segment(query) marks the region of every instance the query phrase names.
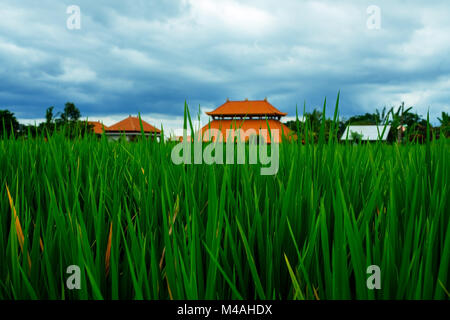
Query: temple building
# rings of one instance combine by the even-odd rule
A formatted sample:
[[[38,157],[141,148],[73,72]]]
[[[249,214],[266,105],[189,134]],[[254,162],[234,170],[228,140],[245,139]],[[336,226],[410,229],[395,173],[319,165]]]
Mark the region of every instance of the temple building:
[[[236,141],[238,133],[234,136],[230,135],[234,130],[229,131],[227,136],[227,130],[232,129],[236,130],[241,129],[245,134],[240,136],[241,141],[248,141],[256,134],[257,138],[271,144],[270,137],[268,133],[270,129],[275,142],[282,142],[282,134],[287,138],[291,135],[291,130],[285,125],[281,123],[280,119],[288,114],[281,112],[268,102],[267,99],[262,100],[250,101],[247,99],[243,101],[227,101],[212,112],[205,112],[213,119],[201,129],[204,141],[215,140],[215,135],[210,131],[211,138],[206,132],[210,129],[215,129],[220,131],[225,142],[230,138]],[[222,141],[221,136],[218,141]],[[278,131],[276,135],[274,130]]]
[[[128,141],[133,141],[142,135],[141,129],[140,122],[142,122],[142,128],[145,136],[153,138],[159,140],[161,131],[143,120],[136,117],[129,116],[129,117],[105,129],[105,133],[109,139],[114,140],[118,140],[121,136],[125,136]]]

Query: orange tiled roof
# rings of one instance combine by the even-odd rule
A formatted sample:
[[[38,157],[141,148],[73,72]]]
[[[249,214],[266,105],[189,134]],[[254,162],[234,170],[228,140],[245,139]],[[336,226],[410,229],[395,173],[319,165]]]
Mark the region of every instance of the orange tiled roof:
[[[267,130],[267,137],[266,142],[269,143],[271,142],[268,132],[267,121],[271,130],[278,129],[278,135],[276,138],[280,143],[282,140],[282,132],[287,139],[291,135],[291,130],[287,126],[283,124],[279,121],[271,119],[266,121],[265,119],[258,119],[256,120],[215,120],[204,126],[201,130],[203,135],[209,128],[213,129],[217,129],[221,131],[223,137],[225,142],[227,141],[228,137],[226,133],[226,129],[234,129],[236,130],[241,129],[246,132],[249,129],[254,129],[259,136],[259,129]],[[203,136],[204,141],[210,141],[207,136]],[[248,141],[248,137],[246,137],[244,141]],[[274,133],[272,130],[272,136]]]
[[[104,127],[105,131],[109,128],[101,123],[102,122],[96,121],[88,121],[88,125],[91,125],[95,134],[101,134],[103,133],[103,129]]]
[[[273,106],[266,100],[259,100],[251,101],[247,100],[243,101],[228,101],[211,112],[206,112],[207,115],[214,116],[232,116],[236,115],[249,116],[263,115],[272,116],[285,116],[288,114],[281,112]]]
[[[129,132],[140,132],[141,130],[140,125],[140,121],[138,117],[131,117],[131,116],[111,126],[106,130],[108,131]],[[144,132],[153,132],[160,133],[160,130],[151,125],[143,120],[142,121],[141,119]]]

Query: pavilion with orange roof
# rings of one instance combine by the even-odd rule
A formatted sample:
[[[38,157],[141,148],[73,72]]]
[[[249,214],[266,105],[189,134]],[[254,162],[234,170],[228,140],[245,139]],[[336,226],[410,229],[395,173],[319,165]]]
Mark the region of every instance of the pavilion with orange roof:
[[[282,134],[287,138],[291,135],[291,130],[279,120],[288,114],[280,111],[268,102],[267,99],[250,101],[247,99],[243,101],[230,101],[228,100],[216,109],[210,112],[205,113],[213,118],[211,121],[201,129],[203,139],[209,141],[211,138],[205,133],[210,129],[215,129],[220,131],[225,142],[226,142],[230,135],[227,136],[227,130],[232,129],[236,130],[240,129],[246,132],[253,129],[256,135],[260,136],[260,128],[263,132],[265,129],[268,135],[264,137],[266,143],[272,143],[268,134],[269,128],[274,136],[274,129],[278,131],[274,138],[275,141],[282,142]],[[245,135],[242,140],[248,141],[249,137]],[[234,135],[233,139],[237,138]]]
[[[141,121],[142,123],[142,127],[145,137],[159,138],[161,131],[138,117],[133,117],[130,115],[129,117],[107,128],[105,128],[105,132],[108,137],[113,140],[118,140],[121,136],[125,136],[128,141],[134,141],[138,137],[142,135],[141,128]]]

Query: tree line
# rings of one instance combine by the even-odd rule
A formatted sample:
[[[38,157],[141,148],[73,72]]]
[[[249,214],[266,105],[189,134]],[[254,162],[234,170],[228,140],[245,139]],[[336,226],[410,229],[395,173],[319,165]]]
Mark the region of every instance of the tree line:
[[[337,138],[339,139],[348,125],[392,125],[387,140],[390,142],[398,141],[401,133],[402,140],[417,141],[422,142],[426,139],[427,124],[427,120],[413,112],[413,107],[406,108],[404,102],[397,108],[392,107],[388,111],[386,107],[380,110],[376,109],[375,113],[366,113],[362,115],[356,115],[346,119],[340,119],[337,123],[337,130],[332,130],[337,133]],[[36,126],[20,124],[13,113],[8,110],[0,110],[0,137],[8,136],[12,134],[16,136],[23,136],[50,135],[55,131],[64,129],[68,135],[83,134],[93,131],[93,128],[84,121],[80,121],[81,115],[80,111],[73,102],[67,102],[62,112],[55,112],[54,105],[46,109],[45,117],[46,121]],[[289,121],[285,123],[298,137],[304,141],[308,138],[314,141],[318,140],[320,129],[324,120],[325,138],[328,140],[332,128],[336,126],[331,118],[326,118],[322,111],[315,109],[311,112],[305,112],[301,121]],[[441,134],[446,137],[450,137],[450,118],[447,112],[442,112],[438,120],[440,125],[436,127],[431,126],[432,137],[439,138]],[[308,132],[309,137],[305,137],[305,132]],[[309,130],[304,130],[306,125]]]
[[[71,136],[78,134],[84,134],[88,132],[92,132],[92,126],[88,125],[85,121],[80,121],[81,115],[80,111],[73,102],[67,102],[64,107],[63,111],[57,112],[55,114],[55,107],[51,106],[46,109],[45,117],[46,121],[37,125],[30,125],[20,124],[14,114],[8,110],[0,110],[0,137],[9,136],[13,135],[16,137],[24,136],[51,135],[53,132],[64,129],[67,134]]]
[[[388,142],[403,141],[407,140],[412,141],[424,142],[426,138],[427,126],[427,119],[422,118],[421,116],[413,112],[413,107],[406,108],[404,102],[397,108],[392,107],[388,110],[385,106],[382,110],[376,109],[375,113],[366,113],[362,115],[356,115],[346,119],[340,119],[337,123],[337,139],[341,138],[347,126],[352,125],[380,125],[378,126],[390,125],[391,129],[387,138]],[[333,119],[326,118],[321,110],[315,109],[311,112],[305,112],[301,121],[297,125],[297,121],[289,121],[285,123],[289,128],[297,134],[297,137],[304,141],[308,138],[317,142],[323,121],[325,121],[325,138],[328,139],[330,134],[330,130],[333,126]],[[442,112],[438,120],[441,125],[433,127],[430,123],[432,138],[439,138],[441,134],[446,137],[450,137],[450,120],[449,116],[446,112]],[[305,137],[305,132],[308,132],[309,137]],[[309,130],[304,130],[306,125]]]

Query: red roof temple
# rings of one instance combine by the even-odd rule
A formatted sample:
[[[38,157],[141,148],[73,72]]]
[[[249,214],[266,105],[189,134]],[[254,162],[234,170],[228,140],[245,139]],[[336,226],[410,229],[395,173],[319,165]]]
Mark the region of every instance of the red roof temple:
[[[283,133],[286,138],[290,135],[291,131],[287,126],[281,123],[280,119],[288,114],[281,112],[268,102],[267,99],[262,100],[250,101],[246,99],[245,101],[228,101],[211,112],[206,112],[207,115],[211,116],[213,120],[201,129],[202,135],[209,129],[216,129],[220,131],[225,141],[231,136],[227,135],[227,129],[242,130],[245,132],[252,129],[256,132],[256,135],[260,135],[260,129],[267,131],[267,136],[264,137],[267,143],[271,142],[268,131],[269,133],[269,127],[273,136],[274,130],[278,130],[278,134],[274,136],[276,142],[281,142]],[[245,141],[248,141],[249,137],[245,136]],[[204,136],[205,141],[209,138]]]
[[[143,120],[136,117],[129,116],[129,117],[105,129],[107,135],[115,140],[119,139],[122,135],[126,136],[127,140],[133,141],[142,134],[141,129],[140,123],[142,122],[142,128],[145,136],[149,137],[159,137],[161,132],[160,130]]]
[[[140,121],[138,117],[134,117],[130,116],[129,117],[111,126],[106,130],[109,132],[121,132],[130,133],[134,132],[137,133],[141,133],[141,130]],[[143,129],[144,133],[160,133],[160,130],[141,119]]]

